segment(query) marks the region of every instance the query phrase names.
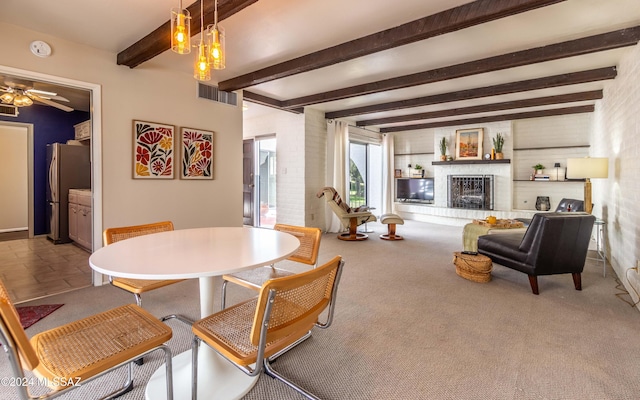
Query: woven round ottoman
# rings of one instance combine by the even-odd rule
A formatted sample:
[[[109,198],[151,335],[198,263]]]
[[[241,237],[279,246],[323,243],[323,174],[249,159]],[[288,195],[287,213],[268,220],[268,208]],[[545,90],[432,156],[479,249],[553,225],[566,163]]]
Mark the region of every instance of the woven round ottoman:
[[[492,261],[489,257],[479,254],[474,255],[472,254],[464,254],[460,252],[454,252],[453,262],[456,267],[456,274],[471,281],[483,283],[491,280]]]
[[[388,225],[388,233],[386,234],[380,235],[380,238],[386,240],[403,240],[403,237],[399,235],[396,235],[396,225],[399,224],[401,225],[404,224],[404,220],[399,216],[395,214],[387,213],[389,214],[383,214],[380,218],[380,223]]]

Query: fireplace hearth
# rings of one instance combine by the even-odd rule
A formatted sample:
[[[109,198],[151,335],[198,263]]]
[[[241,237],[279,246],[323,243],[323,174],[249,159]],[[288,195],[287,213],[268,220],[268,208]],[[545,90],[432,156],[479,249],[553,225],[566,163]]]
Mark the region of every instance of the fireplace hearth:
[[[448,175],[448,208],[468,209],[493,210],[494,206],[493,202],[494,180],[494,175]]]

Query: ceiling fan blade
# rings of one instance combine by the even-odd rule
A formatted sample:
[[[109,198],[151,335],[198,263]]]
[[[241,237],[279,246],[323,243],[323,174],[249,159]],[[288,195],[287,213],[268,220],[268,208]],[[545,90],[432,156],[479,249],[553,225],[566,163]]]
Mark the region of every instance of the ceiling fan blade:
[[[40,90],[36,89],[30,89],[26,91],[25,91],[28,95],[32,94],[41,98],[54,100],[68,102],[70,101],[66,98],[62,96],[57,95],[57,93],[53,92]]]
[[[40,102],[47,105],[52,106],[61,110],[68,112],[74,111],[74,109],[70,107],[42,98],[33,94],[30,94],[29,97],[36,101]]]

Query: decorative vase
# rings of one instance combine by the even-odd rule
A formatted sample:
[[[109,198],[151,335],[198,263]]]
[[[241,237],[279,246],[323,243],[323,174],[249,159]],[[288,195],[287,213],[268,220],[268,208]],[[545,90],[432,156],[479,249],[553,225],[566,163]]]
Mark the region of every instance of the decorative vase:
[[[495,159],[498,160],[502,160],[504,156],[502,152],[498,152],[500,153],[495,153]]]
[[[446,155],[441,155],[440,158],[441,161],[445,161],[447,160]]]
[[[540,169],[537,169],[536,171],[536,175],[542,175],[544,170]]]

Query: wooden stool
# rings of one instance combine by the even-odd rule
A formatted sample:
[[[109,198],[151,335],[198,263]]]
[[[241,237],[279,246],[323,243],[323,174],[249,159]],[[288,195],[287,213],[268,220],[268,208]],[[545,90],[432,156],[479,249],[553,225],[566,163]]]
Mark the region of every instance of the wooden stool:
[[[380,222],[383,224],[387,224],[388,228],[388,233],[386,234],[380,235],[380,238],[386,240],[403,240],[403,237],[399,235],[396,235],[396,224],[404,224],[404,220],[400,217],[398,215],[389,213],[390,214],[385,214],[380,217]]]

